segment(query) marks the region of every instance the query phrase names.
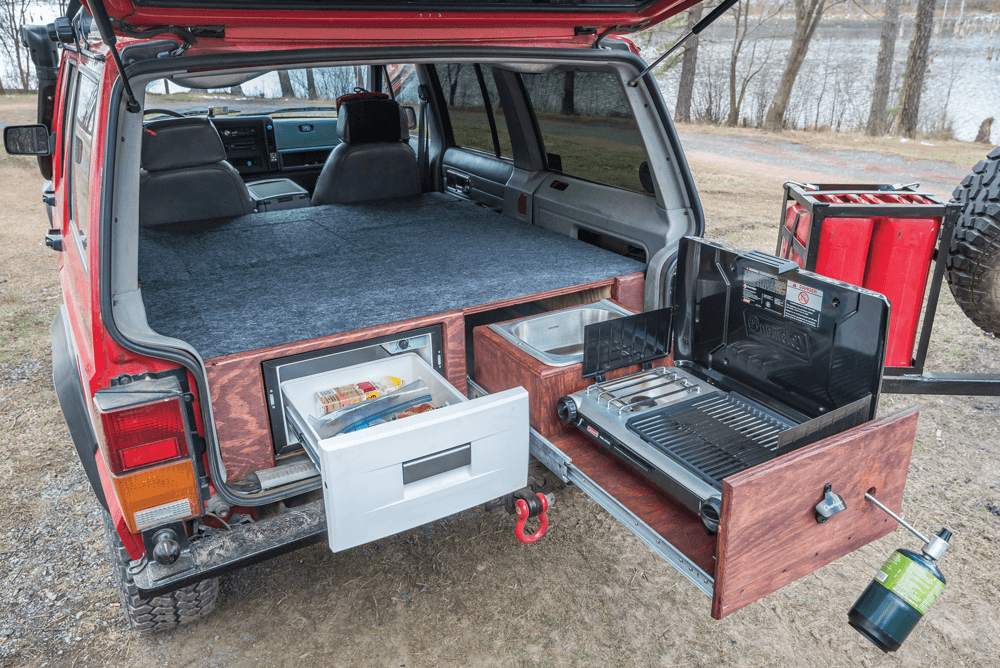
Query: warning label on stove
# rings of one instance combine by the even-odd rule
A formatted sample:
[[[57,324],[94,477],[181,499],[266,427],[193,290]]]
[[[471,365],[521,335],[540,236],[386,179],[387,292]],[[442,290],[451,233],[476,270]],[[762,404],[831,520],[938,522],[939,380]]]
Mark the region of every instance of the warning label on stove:
[[[821,309],[823,292],[814,288],[767,274],[748,267],[744,273],[743,294],[744,302],[814,328],[818,328]]]
[[[743,296],[743,301],[766,310],[780,315],[784,314],[786,296],[787,282],[773,275],[764,273],[748,267],[744,273]]]
[[[789,281],[787,285],[784,316],[790,319],[810,326],[818,329],[822,302],[823,292],[815,288]]]

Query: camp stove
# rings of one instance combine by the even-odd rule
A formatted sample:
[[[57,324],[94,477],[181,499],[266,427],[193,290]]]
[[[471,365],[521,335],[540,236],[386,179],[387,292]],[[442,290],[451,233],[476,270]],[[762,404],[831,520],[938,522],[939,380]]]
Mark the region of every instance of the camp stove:
[[[559,400],[559,418],[573,425],[701,517],[707,531],[716,532],[721,511],[722,480],[734,474],[874,418],[885,355],[889,307],[883,296],[800,270],[796,264],[754,251],[744,253],[717,243],[686,237],[681,243],[673,307],[589,325],[585,328],[583,375],[595,378],[595,384]],[[608,380],[607,372],[636,364],[644,365],[642,371]],[[652,367],[653,361],[667,357],[672,349],[676,366]]]

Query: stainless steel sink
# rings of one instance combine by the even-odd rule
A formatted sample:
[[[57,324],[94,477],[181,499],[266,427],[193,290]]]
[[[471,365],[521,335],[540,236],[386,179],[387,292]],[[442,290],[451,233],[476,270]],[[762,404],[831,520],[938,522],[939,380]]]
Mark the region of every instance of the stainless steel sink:
[[[489,325],[491,329],[535,358],[550,366],[556,367],[567,366],[582,362],[585,326],[632,314],[607,300],[594,303],[505,323]]]

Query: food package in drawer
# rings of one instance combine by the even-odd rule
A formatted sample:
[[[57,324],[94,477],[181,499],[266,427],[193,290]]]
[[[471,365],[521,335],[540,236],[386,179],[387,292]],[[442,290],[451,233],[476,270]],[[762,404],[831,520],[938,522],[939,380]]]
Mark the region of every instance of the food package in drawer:
[[[405,354],[290,381],[281,385],[288,421],[322,472],[330,545],[335,552],[419,526],[513,492],[526,485],[528,454],[528,393],[521,387],[469,401],[416,354]],[[368,427],[322,436],[322,421],[313,416],[316,392],[386,376],[400,379],[402,387],[374,401],[364,401],[348,407],[356,411],[372,409],[380,399],[389,400],[409,386],[415,388],[417,398],[429,396],[434,409],[390,421],[377,416]]]

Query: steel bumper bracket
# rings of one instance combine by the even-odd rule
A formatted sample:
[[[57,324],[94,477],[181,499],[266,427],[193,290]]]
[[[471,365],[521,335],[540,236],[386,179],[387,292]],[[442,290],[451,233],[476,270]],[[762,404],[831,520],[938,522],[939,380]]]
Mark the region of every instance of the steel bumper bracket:
[[[193,542],[174,564],[164,566],[152,560],[134,578],[135,583],[143,597],[152,597],[271,558],[325,540],[327,532],[324,501],[320,499],[300,506],[289,508],[282,514],[255,523],[235,525],[231,530],[219,532]]]

